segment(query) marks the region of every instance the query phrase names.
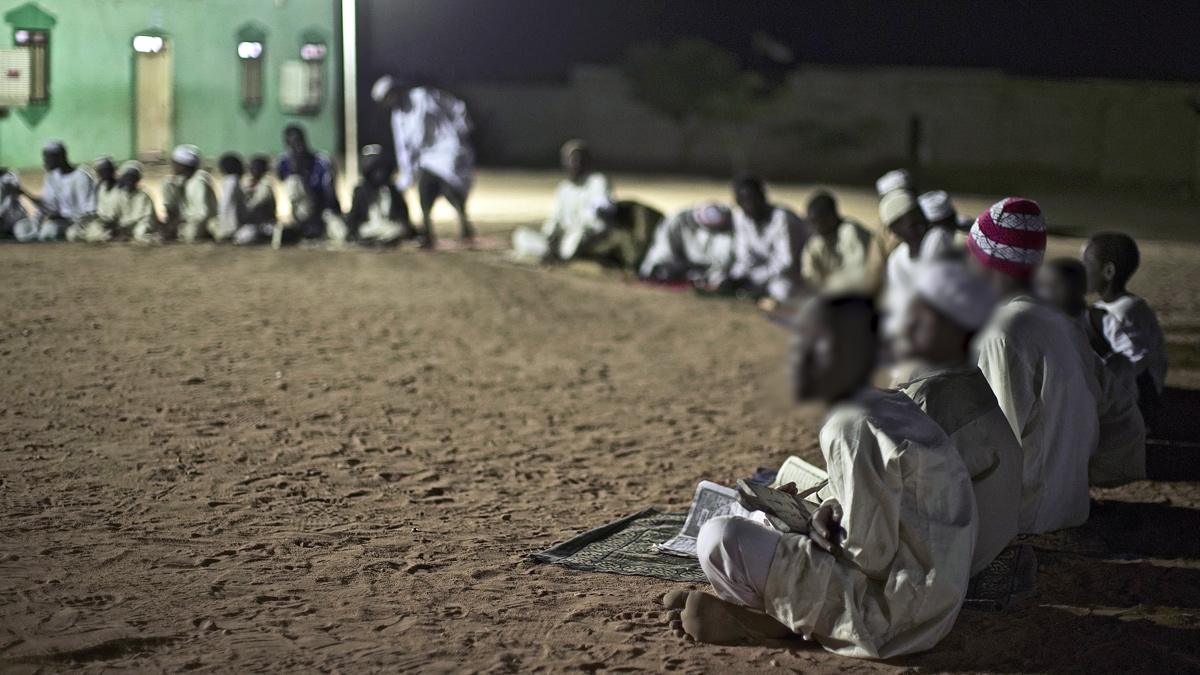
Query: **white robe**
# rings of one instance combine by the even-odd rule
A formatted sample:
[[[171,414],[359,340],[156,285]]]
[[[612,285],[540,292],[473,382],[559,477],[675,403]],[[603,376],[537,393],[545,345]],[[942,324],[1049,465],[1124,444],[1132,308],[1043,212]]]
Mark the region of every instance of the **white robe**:
[[[1021,493],[1022,458],[1021,448],[981,371],[974,365],[941,369],[925,369],[901,387],[947,434],[962,458],[971,478],[979,519],[978,536],[975,546],[971,574],[977,574],[990,564],[1019,534],[1018,518]]]
[[[907,243],[902,243],[893,250],[886,260],[886,285],[883,300],[884,321],[883,328],[885,334],[892,337],[899,335],[903,322],[903,318],[912,299],[917,269],[921,263],[937,259],[956,249],[955,233],[940,227],[930,228],[923,238],[916,259],[910,255],[910,248]]]
[[[793,284],[789,275],[794,261],[792,249],[791,230],[799,219],[785,208],[775,206],[766,225],[760,230],[753,220],[739,208],[733,210],[734,252],[734,261],[730,271],[730,279],[747,281],[765,291],[775,300],[784,301],[790,296]]]
[[[1111,302],[1097,302],[1096,306],[1104,309],[1107,313],[1103,320],[1103,333],[1113,350],[1125,356],[1134,366],[1137,376],[1148,371],[1159,393],[1165,385],[1168,366],[1164,335],[1153,309],[1141,297],[1131,294],[1127,294]]]
[[[801,256],[801,275],[805,283],[814,289],[833,293],[842,292],[855,292],[875,296],[879,291],[882,281],[885,251],[878,237],[860,224],[847,220],[838,225],[832,246],[824,236],[815,234],[806,241]]]
[[[951,630],[967,591],[977,526],[975,503],[967,470],[947,435],[903,393],[868,390],[836,408],[819,434],[830,480],[826,493],[842,504],[843,556],[832,556],[803,535],[782,534],[763,592],[766,612],[790,628],[836,653],[863,658],[888,658],[930,649]]]
[[[1080,525],[1087,520],[1089,511],[1088,464],[1098,445],[1098,400],[1101,394],[1096,372],[1096,358],[1082,332],[1064,315],[1026,296],[1015,296],[999,307],[977,342],[978,362],[1023,450],[1023,469],[1020,526],[1022,533],[1039,533]]]
[[[555,193],[553,213],[542,227],[542,234],[548,239],[558,236],[558,248],[554,253],[560,260],[569,260],[574,257],[585,239],[603,232],[606,227],[604,220],[598,215],[599,210],[610,207],[613,201],[609,179],[603,173],[595,172],[587,176],[581,185],[567,179],[560,182]]]
[[[657,267],[679,278],[694,276],[712,285],[718,285],[727,278],[733,259],[733,236],[731,231],[715,231],[696,222],[692,214],[692,209],[688,209],[675,214],[660,224],[655,232],[652,242],[643,259],[639,271],[641,277],[649,279]]]
[[[436,175],[464,194],[470,191],[474,175],[474,151],[468,143],[468,135],[473,126],[463,101],[443,91],[422,87],[415,87],[408,92],[410,104],[409,111],[393,109],[391,121],[398,171],[397,186],[401,191],[413,184],[417,171],[427,171]]]

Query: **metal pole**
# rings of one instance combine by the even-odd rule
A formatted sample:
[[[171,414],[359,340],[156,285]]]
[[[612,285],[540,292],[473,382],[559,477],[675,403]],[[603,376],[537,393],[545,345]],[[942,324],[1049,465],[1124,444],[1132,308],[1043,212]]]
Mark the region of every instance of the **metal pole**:
[[[357,49],[357,0],[341,0],[342,16],[342,46],[344,110],[345,177],[348,185],[352,185],[358,180],[358,163],[359,147],[357,118],[358,112]]]

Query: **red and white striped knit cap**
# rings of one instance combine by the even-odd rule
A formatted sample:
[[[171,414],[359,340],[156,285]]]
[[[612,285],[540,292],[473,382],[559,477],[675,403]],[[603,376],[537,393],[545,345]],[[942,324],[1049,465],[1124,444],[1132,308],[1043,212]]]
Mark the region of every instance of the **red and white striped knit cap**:
[[[1021,279],[1028,279],[1042,263],[1046,244],[1046,225],[1039,205],[1034,201],[1017,197],[1008,197],[995,204],[981,214],[971,229],[967,247],[976,260],[988,267]]]

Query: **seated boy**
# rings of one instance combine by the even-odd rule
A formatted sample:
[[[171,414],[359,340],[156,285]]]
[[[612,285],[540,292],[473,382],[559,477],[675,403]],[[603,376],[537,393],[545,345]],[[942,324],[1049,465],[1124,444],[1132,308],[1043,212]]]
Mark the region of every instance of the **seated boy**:
[[[1087,271],[1089,292],[1098,293],[1101,301],[1095,304],[1107,312],[1103,322],[1103,333],[1113,350],[1125,356],[1134,366],[1139,394],[1139,404],[1150,426],[1154,426],[1157,416],[1168,367],[1164,336],[1155,313],[1145,300],[1127,290],[1127,285],[1140,264],[1140,254],[1134,238],[1122,233],[1107,232],[1094,235],[1089,239],[1083,254],[1083,262]]]
[[[727,279],[733,256],[733,243],[730,208],[715,202],[706,202],[676,213],[665,220],[656,230],[650,247],[640,265],[639,276],[644,279],[662,282],[686,281],[705,288],[717,288]]]
[[[902,357],[915,360],[918,364],[910,381],[900,386],[947,434],[964,461],[972,481],[979,520],[971,573],[978,574],[1017,537],[1021,486],[1022,464],[1021,448],[984,375],[977,366],[969,348],[974,337],[989,319],[997,299],[990,288],[958,261],[937,261],[919,266],[913,289],[914,293],[896,351]]]
[[[813,231],[804,246],[801,255],[801,278],[810,289],[828,292],[854,292],[874,296],[880,290],[886,253],[879,237],[861,225],[840,215],[835,198],[830,193],[822,191],[810,198],[807,209],[807,220]]]
[[[39,207],[37,218],[24,221],[14,232],[18,241],[54,241],[71,225],[84,224],[96,214],[96,188],[94,178],[81,167],[71,164],[65,147],[60,141],[50,141],[43,148],[43,164],[46,171],[42,195],[38,197],[26,192],[22,192]]]
[[[279,158],[276,167],[277,176],[282,182],[285,195],[291,209],[292,218],[289,224],[280,223],[279,231],[274,233],[273,243],[326,238],[337,243],[344,242],[346,234],[341,208],[336,191],[336,170],[332,159],[324,153],[315,151],[308,145],[306,133],[299,125],[289,125],[284,131],[284,141],[288,151]]]
[[[1125,356],[1114,351],[1104,337],[1102,326],[1108,313],[1100,307],[1088,307],[1086,302],[1087,276],[1083,263],[1071,258],[1059,258],[1046,263],[1035,278],[1038,298],[1060,310],[1075,322],[1082,333],[1086,336],[1095,355],[1096,376],[1100,384],[1099,409],[1099,444],[1089,463],[1089,485],[1114,486],[1146,478],[1145,455],[1145,423],[1138,407],[1138,390],[1133,366]]]
[[[566,176],[558,185],[555,194],[553,211],[539,232],[526,228],[518,228],[513,235],[513,251],[521,257],[542,259],[548,261],[564,261],[586,257],[592,244],[602,239],[609,227],[609,217],[616,207],[612,194],[612,187],[607,175],[593,169],[590,148],[584,140],[572,139],[561,147],[560,158]]]
[[[351,239],[366,243],[387,245],[399,243],[401,239],[416,236],[403,194],[396,187],[393,180],[395,169],[393,161],[380,145],[370,145],[363,148],[360,166],[363,176],[353,193],[351,209],[345,220]]]
[[[114,209],[114,236],[118,239],[124,239],[141,244],[161,244],[161,236],[158,230],[158,220],[153,202],[149,194],[139,186],[143,173],[143,168],[140,162],[131,160],[123,163],[117,173],[117,198]]]
[[[904,394],[870,388],[878,348],[877,319],[871,300],[856,297],[811,299],[798,314],[792,356],[794,393],[798,400],[823,402],[832,408],[819,437],[829,476],[828,497],[815,516],[811,534],[782,533],[745,518],[721,517],[708,521],[699,533],[697,549],[701,565],[717,596],[698,591],[667,594],[663,603],[679,612],[678,627],[696,640],[724,644],[744,644],[797,633],[839,654],[868,658],[888,658],[930,649],[950,631],[966,594],[977,527],[974,497],[967,469],[945,432]]]
[[[241,156],[237,153],[230,152],[222,155],[218,160],[218,167],[222,175],[218,211],[221,230],[231,232],[234,243],[240,243],[238,235],[245,223],[246,213],[246,196],[242,188],[242,179],[245,172],[245,166]]]
[[[218,203],[212,175],[200,168],[201,156],[199,149],[192,145],[179,145],[172,151],[172,163],[173,175],[163,184],[163,203],[166,214],[165,226],[168,235],[186,243],[192,243],[209,237],[217,242],[227,240],[233,233],[218,217]]]
[[[101,243],[111,241],[116,220],[116,204],[119,199],[116,177],[116,168],[110,156],[101,156],[94,161],[93,167],[96,177],[96,211],[93,217],[83,219],[67,227],[65,234],[66,240],[74,242]]]
[[[20,201],[22,190],[18,177],[12,171],[5,167],[0,167],[0,239],[14,238],[18,229],[28,229],[29,214]]]
[[[755,177],[740,177],[733,182],[733,190],[738,207],[733,214],[734,248],[734,259],[729,278],[737,290],[753,297],[767,297],[780,303],[790,298],[794,284],[794,263],[809,236],[808,225],[789,210],[768,201],[763,181]]]
[[[270,241],[277,222],[277,207],[273,184],[268,174],[271,161],[266,155],[255,155],[249,162],[248,173],[243,180],[241,188],[245,198],[245,212],[243,218],[243,224],[235,235],[235,243],[246,244]]]

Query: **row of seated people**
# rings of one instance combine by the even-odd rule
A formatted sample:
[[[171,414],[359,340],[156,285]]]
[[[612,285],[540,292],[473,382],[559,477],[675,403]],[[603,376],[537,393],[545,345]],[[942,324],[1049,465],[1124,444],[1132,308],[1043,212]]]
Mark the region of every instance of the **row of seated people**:
[[[870,295],[837,291],[808,296],[789,320],[793,333],[792,367],[795,399],[822,403],[829,409],[819,439],[829,478],[808,533],[783,532],[752,518],[723,517],[710,520],[698,534],[698,558],[715,592],[679,591],[664,596],[675,632],[700,641],[739,645],[798,635],[840,654],[885,659],[931,648],[951,630],[965,597],[969,580],[1019,537],[1082,525],[1089,517],[1089,486],[1113,486],[1145,478],[1145,424],[1152,424],[1168,368],[1163,334],[1152,308],[1127,288],[1141,261],[1135,240],[1113,231],[1091,236],[1080,259],[1044,260],[1047,227],[1039,205],[1028,199],[1006,198],[979,215],[959,248],[954,232],[903,239],[911,269],[903,288],[883,288],[879,297],[902,305],[896,314],[879,316]],[[927,221],[909,177],[895,172],[880,182],[880,218],[886,223]],[[907,365],[894,389],[875,389],[876,368],[884,360]],[[890,257],[886,283],[893,283]]]
[[[191,145],[179,145],[171,154],[172,175],[163,183],[161,217],[150,195],[140,186],[145,167],[134,159],[117,165],[110,157],[100,157],[90,169],[71,163],[64,143],[52,140],[43,147],[45,178],[40,196],[24,190],[13,171],[0,170],[0,235],[22,242],[65,240],[95,243],[126,240],[148,245],[174,240],[188,243],[204,240],[249,244],[272,242],[277,245],[305,240],[353,241],[386,245],[417,237],[403,197],[393,184],[394,162],[378,145],[363,148],[361,180],[354,190],[351,208],[343,213],[336,193],[334,164],[327,155],[310,149],[302,128],[294,126],[285,130],[284,139],[288,149],[274,165],[292,216],[288,223],[279,222],[275,184],[269,174],[272,159],[261,154],[245,162],[237,153],[224,154],[217,163],[223,177],[219,182],[201,166],[201,150]],[[20,198],[27,198],[34,208],[26,208]]]

